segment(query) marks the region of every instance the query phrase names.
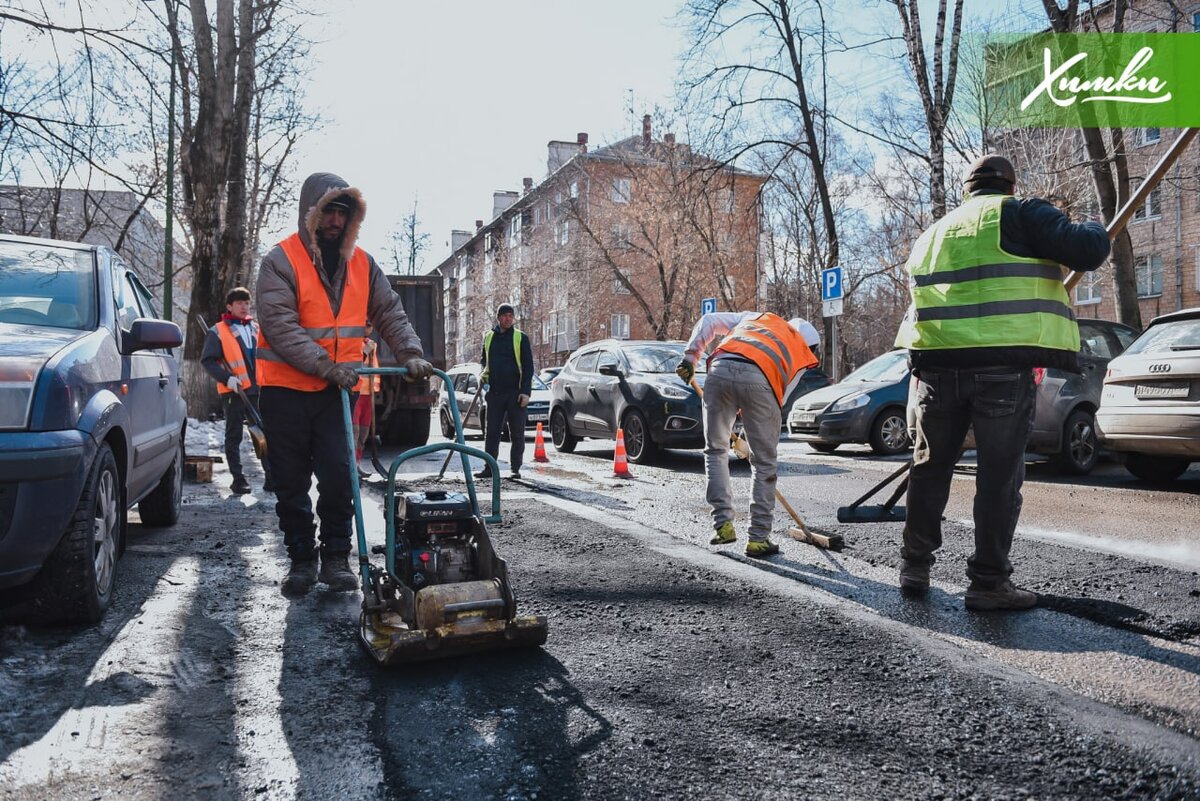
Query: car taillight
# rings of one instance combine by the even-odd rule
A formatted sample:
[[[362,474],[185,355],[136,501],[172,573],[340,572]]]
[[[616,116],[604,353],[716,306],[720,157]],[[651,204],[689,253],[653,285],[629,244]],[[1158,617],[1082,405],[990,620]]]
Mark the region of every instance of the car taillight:
[[[1046,369],[1042,367],[1035,367],[1033,370],[1033,375],[1035,386],[1040,385],[1044,379],[1045,375]]]

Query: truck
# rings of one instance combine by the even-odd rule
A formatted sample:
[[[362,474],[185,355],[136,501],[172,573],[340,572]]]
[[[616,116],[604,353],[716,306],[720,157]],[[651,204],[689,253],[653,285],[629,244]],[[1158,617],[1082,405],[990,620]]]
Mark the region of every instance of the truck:
[[[414,447],[426,444],[429,435],[432,410],[436,405],[440,380],[435,378],[412,383],[395,376],[381,376],[381,391],[376,396],[375,408],[377,433],[385,446]],[[422,343],[425,358],[438,370],[446,370],[445,327],[443,277],[436,273],[425,275],[388,275],[389,280],[394,290],[401,296],[405,310]],[[380,367],[402,367],[385,343],[379,342]]]

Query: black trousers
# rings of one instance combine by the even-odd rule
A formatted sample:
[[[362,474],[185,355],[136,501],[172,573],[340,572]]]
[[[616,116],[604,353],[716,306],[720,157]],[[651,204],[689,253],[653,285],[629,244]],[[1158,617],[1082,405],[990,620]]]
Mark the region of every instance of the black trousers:
[[[350,476],[351,460],[339,389],[330,388],[317,392],[307,392],[278,387],[262,387],[260,401],[276,495],[276,511],[289,557],[294,561],[312,559],[315,551],[317,527],[309,494],[312,478],[316,474],[318,497],[316,512],[320,519],[320,540],[322,549],[331,554],[350,553],[353,516],[353,490]]]
[[[248,416],[240,396],[235,393],[222,394],[225,415],[224,454],[231,474],[235,479],[244,478],[240,450],[244,435],[244,427]],[[266,480],[271,481],[272,474],[269,463],[264,462],[263,467]],[[258,408],[258,395],[247,395],[247,399]]]
[[[525,447],[525,435],[526,409],[519,406],[517,400],[519,393],[498,393],[489,391],[486,396],[486,423],[485,452],[498,458],[500,439],[506,425],[509,429],[511,442],[510,457],[510,469],[518,472],[522,464]]]
[[[923,369],[911,379],[917,383],[917,426],[907,500],[907,520],[903,533],[902,559],[912,562],[931,565],[942,542],[941,521],[950,493],[953,470],[969,427],[974,426],[977,455],[976,491],[974,501],[975,549],[967,564],[967,577],[982,586],[994,587],[1008,578],[1013,571],[1009,555],[1022,504],[1021,489],[1025,474],[1025,450],[1032,427],[1036,390],[1031,370],[994,368],[977,370]]]

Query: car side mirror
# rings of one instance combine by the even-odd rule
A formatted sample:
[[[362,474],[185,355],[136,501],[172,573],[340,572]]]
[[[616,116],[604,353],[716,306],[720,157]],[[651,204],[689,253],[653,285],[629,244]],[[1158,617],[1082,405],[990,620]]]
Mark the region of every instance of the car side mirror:
[[[124,351],[129,354],[141,350],[166,349],[178,347],[183,343],[182,331],[177,324],[168,321],[146,318],[138,318],[133,322],[129,331],[123,333],[122,339],[125,346]]]
[[[598,372],[603,375],[618,377],[623,377],[624,373],[618,365],[614,364],[605,364],[598,367]]]

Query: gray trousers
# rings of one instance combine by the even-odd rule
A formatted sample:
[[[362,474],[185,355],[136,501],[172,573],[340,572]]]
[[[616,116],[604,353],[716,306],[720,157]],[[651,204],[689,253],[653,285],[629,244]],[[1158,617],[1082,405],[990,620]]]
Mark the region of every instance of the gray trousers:
[[[777,448],[781,427],[781,408],[773,390],[758,367],[751,363],[727,358],[714,359],[704,385],[703,409],[706,444],[704,451],[707,482],[706,500],[712,508],[714,529],[734,518],[729,466],[730,437],[737,413],[740,408],[746,437],[750,447],[753,482],[750,510],[749,540],[766,541],[773,527],[777,470]]]

